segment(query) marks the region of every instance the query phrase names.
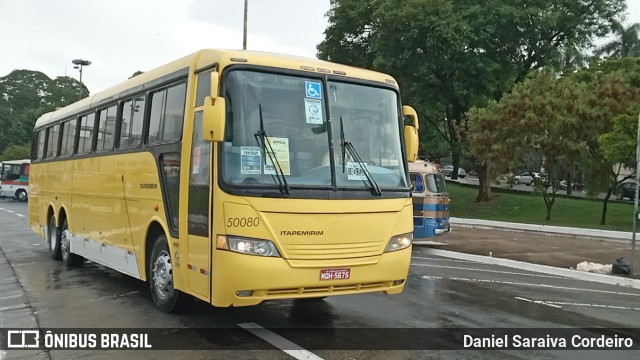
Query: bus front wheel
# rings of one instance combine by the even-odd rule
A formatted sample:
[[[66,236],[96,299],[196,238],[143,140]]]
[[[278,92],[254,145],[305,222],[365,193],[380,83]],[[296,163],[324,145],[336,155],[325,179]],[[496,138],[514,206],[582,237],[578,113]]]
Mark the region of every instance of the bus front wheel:
[[[59,229],[56,225],[54,216],[51,216],[49,221],[48,230],[48,236],[47,243],[48,241],[50,255],[52,259],[58,261],[62,259],[60,242],[61,242]]]
[[[166,235],[163,234],[156,239],[152,248],[149,266],[149,282],[151,294],[156,307],[162,312],[169,313],[176,309],[181,299],[182,295],[181,291],[175,289],[174,284],[172,262],[168,246]]]

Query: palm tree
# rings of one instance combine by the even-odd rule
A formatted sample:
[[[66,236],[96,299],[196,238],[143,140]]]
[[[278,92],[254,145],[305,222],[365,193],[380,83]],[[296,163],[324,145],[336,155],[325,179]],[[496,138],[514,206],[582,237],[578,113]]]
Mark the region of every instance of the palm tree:
[[[635,23],[625,28],[623,24],[617,22],[612,25],[611,31],[615,35],[614,39],[600,47],[598,49],[596,53],[598,55],[617,58],[640,56],[640,38],[639,34],[640,30],[640,23]]]

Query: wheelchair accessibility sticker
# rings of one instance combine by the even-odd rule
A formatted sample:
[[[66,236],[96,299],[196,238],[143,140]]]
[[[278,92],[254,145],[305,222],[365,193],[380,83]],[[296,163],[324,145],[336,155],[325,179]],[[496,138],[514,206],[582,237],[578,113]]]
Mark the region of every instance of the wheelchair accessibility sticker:
[[[306,96],[307,98],[316,99],[321,99],[321,83],[317,82],[307,81],[305,81],[305,88]]]

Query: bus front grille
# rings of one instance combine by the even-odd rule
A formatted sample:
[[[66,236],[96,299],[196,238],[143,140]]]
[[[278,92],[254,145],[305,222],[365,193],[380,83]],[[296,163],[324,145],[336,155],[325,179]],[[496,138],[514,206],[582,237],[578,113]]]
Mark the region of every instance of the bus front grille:
[[[324,295],[335,295],[341,293],[353,293],[363,291],[369,292],[370,291],[383,290],[392,286],[394,282],[388,281],[390,282],[378,282],[368,283],[348,284],[318,287],[306,287],[282,289],[268,289],[264,291],[264,295],[268,297],[294,296],[307,295],[315,295],[319,296]],[[256,293],[260,293],[260,291],[256,291]]]
[[[283,244],[285,254],[287,258],[303,260],[318,260],[344,258],[356,258],[378,256],[383,252],[384,245],[379,242],[359,242],[357,243],[335,244]]]

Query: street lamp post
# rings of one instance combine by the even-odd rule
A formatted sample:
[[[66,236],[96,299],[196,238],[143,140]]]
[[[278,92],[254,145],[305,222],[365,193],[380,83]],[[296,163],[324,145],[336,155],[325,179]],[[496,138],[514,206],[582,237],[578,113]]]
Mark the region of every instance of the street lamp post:
[[[243,50],[246,50],[247,40],[247,26],[248,6],[248,0],[245,0],[244,3],[244,19],[243,38]]]
[[[71,61],[73,62],[72,63],[77,66],[74,66],[74,69],[79,69],[79,80],[82,84],[82,70],[83,66],[87,66],[91,64],[91,61],[80,59],[75,59]]]

